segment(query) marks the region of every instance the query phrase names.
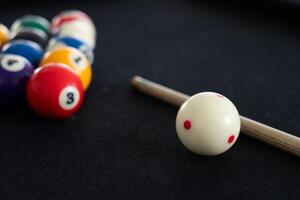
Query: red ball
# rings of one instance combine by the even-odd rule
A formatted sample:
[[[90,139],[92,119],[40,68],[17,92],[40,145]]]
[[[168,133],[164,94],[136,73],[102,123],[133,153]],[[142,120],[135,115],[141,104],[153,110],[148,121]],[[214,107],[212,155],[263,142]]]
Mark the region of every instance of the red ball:
[[[79,109],[83,102],[84,96],[84,92],[83,87],[79,78],[69,67],[62,64],[52,63],[36,69],[28,82],[27,89],[27,98],[29,103],[33,110],[42,116],[49,118],[57,119],[61,119],[69,117],[75,113]]]

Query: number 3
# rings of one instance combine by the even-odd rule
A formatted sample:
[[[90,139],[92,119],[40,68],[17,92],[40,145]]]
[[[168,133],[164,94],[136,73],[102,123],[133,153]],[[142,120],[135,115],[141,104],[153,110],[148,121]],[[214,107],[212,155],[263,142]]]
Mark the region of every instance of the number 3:
[[[67,95],[67,102],[65,102],[69,105],[73,103],[74,103],[74,93],[70,92],[68,92]]]
[[[76,107],[78,104],[80,100],[80,94],[77,88],[73,86],[68,86],[64,88],[63,88],[58,98],[58,102],[61,108],[65,110],[70,110]]]

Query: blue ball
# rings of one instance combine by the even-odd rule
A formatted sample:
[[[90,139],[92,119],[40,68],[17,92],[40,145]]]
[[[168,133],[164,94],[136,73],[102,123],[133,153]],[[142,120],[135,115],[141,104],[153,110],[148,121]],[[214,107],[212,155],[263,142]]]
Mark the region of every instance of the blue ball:
[[[2,47],[2,52],[5,54],[13,54],[21,56],[27,59],[33,66],[38,67],[40,61],[43,55],[43,51],[41,47],[36,43],[28,40],[23,40],[19,39],[21,40],[14,40],[8,43]]]
[[[0,105],[3,106],[9,105],[13,105],[18,102],[25,101],[27,82],[31,76],[34,70],[33,66],[31,64],[28,60],[23,57],[17,55],[9,54],[2,54],[0,57],[0,94],[1,98],[0,99]]]
[[[86,56],[90,63],[91,64],[93,64],[94,60],[94,57],[93,50],[89,45],[77,38],[73,37],[65,36],[61,36],[63,37],[57,37],[50,40],[48,48],[48,51],[58,47],[64,47],[66,46],[75,48],[79,50]]]

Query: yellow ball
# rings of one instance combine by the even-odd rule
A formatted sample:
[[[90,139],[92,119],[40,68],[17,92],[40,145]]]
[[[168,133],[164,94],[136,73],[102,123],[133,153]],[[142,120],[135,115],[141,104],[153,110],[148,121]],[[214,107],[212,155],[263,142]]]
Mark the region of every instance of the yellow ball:
[[[85,89],[86,91],[90,84],[92,77],[92,71],[91,66],[84,54],[82,53],[78,50],[74,48],[68,47],[63,47],[59,48],[56,48],[53,50],[46,53],[41,61],[40,66],[51,63],[61,63],[65,64],[73,69],[75,72],[80,78],[84,89]]]
[[[9,41],[10,37],[9,36],[9,31],[7,27],[5,25],[1,24],[0,25],[0,46],[2,46]]]

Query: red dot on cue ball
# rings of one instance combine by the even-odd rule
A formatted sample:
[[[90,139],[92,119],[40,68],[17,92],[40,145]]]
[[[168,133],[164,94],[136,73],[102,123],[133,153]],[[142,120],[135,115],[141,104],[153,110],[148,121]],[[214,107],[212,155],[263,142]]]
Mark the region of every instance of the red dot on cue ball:
[[[229,144],[233,142],[235,138],[234,135],[232,135],[228,138],[228,142]]]
[[[191,127],[191,122],[188,120],[187,119],[184,123],[184,128],[186,129],[190,129]]]

